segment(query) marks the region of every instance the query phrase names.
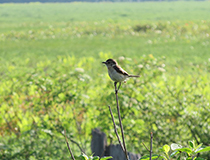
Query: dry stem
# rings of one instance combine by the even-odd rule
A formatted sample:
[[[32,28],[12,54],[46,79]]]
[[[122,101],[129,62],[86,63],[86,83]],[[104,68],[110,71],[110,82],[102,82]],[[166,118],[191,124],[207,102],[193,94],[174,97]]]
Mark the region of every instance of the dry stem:
[[[126,145],[125,144],[124,133],[122,124],[120,112],[118,98],[118,93],[119,87],[117,90],[117,82],[114,82],[115,90],[116,98],[117,108],[119,121],[121,130],[122,137],[124,149],[124,152],[127,160],[129,160],[129,158],[127,152]]]

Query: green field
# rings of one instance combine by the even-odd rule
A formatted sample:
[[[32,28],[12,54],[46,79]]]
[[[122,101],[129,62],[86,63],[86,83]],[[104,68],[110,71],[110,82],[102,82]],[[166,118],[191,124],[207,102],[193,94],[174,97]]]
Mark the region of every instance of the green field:
[[[108,58],[116,58],[122,67],[130,73],[135,74],[140,74],[141,78],[129,81],[122,86],[119,95],[128,150],[143,155],[148,151],[141,145],[142,141],[149,145],[149,132],[154,132],[154,148],[158,154],[158,148],[166,144],[170,144],[174,142],[186,145],[188,140],[194,140],[205,145],[209,145],[210,120],[209,116],[210,86],[209,78],[210,64],[210,5],[209,1],[195,2],[180,2],[105,3],[40,3],[18,4],[0,4],[0,114],[0,132],[2,136],[0,140],[0,159],[51,159],[70,159],[62,132],[65,128],[69,138],[77,141],[86,152],[90,155],[91,128],[99,127],[117,143],[107,105],[112,106],[116,117],[115,100],[113,84],[107,75],[107,68],[100,63]],[[80,154],[79,148],[72,143],[73,151],[76,155]]]
[[[165,2],[161,3],[157,2],[151,3],[93,3],[45,4],[36,3],[28,4],[1,4],[0,15],[1,53],[3,62],[15,57],[21,57],[21,59],[29,58],[32,64],[40,60],[47,59],[52,59],[59,55],[76,55],[77,57],[86,56],[93,56],[98,57],[98,52],[111,52],[114,57],[120,56],[137,57],[144,55],[152,54],[156,57],[165,56],[169,65],[179,63],[178,66],[188,68],[189,62],[202,63],[209,58],[209,24],[208,17],[210,5],[209,2]],[[137,34],[133,33],[133,28],[137,25],[148,25],[154,28],[146,34],[141,32]],[[161,30],[163,34],[158,34],[157,30]]]

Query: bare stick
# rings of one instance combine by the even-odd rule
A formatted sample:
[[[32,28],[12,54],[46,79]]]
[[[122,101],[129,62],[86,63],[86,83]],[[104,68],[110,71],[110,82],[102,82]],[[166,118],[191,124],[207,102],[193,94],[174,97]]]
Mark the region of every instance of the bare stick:
[[[70,140],[71,142],[76,144],[82,153],[85,153],[83,149],[80,147],[79,143],[78,143],[75,141],[71,139]]]
[[[147,151],[151,152],[150,151],[144,143],[143,141],[142,143],[147,150]]]
[[[108,105],[109,109],[112,119],[114,127],[115,133],[118,139],[120,145],[123,151],[124,153],[125,151],[121,141],[119,137],[119,135],[117,131],[116,124],[114,120],[113,114],[112,113],[110,105],[109,107]]]
[[[147,150],[148,152],[149,150],[150,156],[150,160],[152,160],[152,151],[153,153],[152,149],[153,137],[153,133],[151,131],[150,140],[150,150],[148,149],[144,143],[142,143]],[[161,156],[159,155],[157,159],[156,160]]]
[[[159,156],[154,160],[159,160],[157,159],[161,156],[159,154]]]
[[[127,160],[129,160],[129,158],[127,152],[126,145],[125,144],[124,135],[122,123],[121,119],[119,106],[118,99],[118,93],[117,95],[118,91],[117,86],[117,82],[114,82],[115,90],[116,98],[117,108],[119,121],[121,130],[122,137],[124,149],[125,151],[124,152]]]
[[[150,144],[150,160],[152,160],[152,145],[153,137],[153,133],[151,131]]]
[[[66,135],[66,130],[64,130],[65,139],[67,144],[67,146],[69,150],[71,156],[73,160],[75,160],[74,156],[69,145]]]
[[[84,151],[79,144],[79,143],[70,138],[66,138],[68,139],[73,143],[75,143],[78,147],[82,153],[86,153]],[[65,133],[60,132],[62,133],[61,134],[65,137]]]

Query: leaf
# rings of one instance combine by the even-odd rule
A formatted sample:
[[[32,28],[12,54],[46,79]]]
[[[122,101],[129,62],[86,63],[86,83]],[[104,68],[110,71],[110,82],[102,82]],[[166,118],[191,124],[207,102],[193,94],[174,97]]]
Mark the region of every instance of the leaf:
[[[172,143],[171,145],[171,149],[174,150],[181,148],[182,148],[182,146],[178,144]]]
[[[142,160],[149,160],[150,159],[150,155],[144,155],[146,156],[143,156],[139,159]],[[152,154],[152,159],[157,159],[158,157],[164,159],[165,159],[165,157],[157,155],[158,154],[154,154],[153,156]]]
[[[190,147],[193,148],[194,148],[195,144],[194,146],[194,141],[190,141],[188,142]]]
[[[149,155],[145,155],[141,157],[140,160],[146,160],[151,156]]]
[[[99,160],[100,158],[98,156],[93,157],[92,160]],[[101,159],[102,159],[102,158]]]
[[[206,147],[195,152],[197,153],[210,151],[210,146],[209,146],[207,147]]]
[[[114,157],[110,156],[108,157],[104,157],[100,159],[102,160],[112,159]]]
[[[195,160],[205,160],[205,159],[198,157],[199,158],[195,158]]]
[[[172,152],[170,156],[171,158],[176,155],[180,153],[180,152],[176,150],[177,151]]]
[[[196,147],[194,148],[195,152],[201,149],[203,149],[202,145],[204,144],[202,143],[200,144]]]
[[[84,153],[83,155],[81,155],[78,157],[82,159],[80,160],[88,160],[89,159],[88,156],[87,157]]]
[[[158,158],[158,159],[160,158],[160,159],[166,159],[166,157],[163,156],[155,155],[152,156],[152,159],[157,159]],[[158,157],[159,157],[159,158]]]
[[[66,98],[64,93],[60,93],[59,95],[58,93],[58,97],[59,97],[61,101],[64,101]]]
[[[189,153],[192,153],[192,150],[188,148],[181,148],[179,149],[175,149],[178,151]]]
[[[164,152],[168,154],[168,153],[170,150],[170,146],[168,145],[164,145],[163,148]]]
[[[181,160],[181,156],[180,155],[177,159],[177,160]]]

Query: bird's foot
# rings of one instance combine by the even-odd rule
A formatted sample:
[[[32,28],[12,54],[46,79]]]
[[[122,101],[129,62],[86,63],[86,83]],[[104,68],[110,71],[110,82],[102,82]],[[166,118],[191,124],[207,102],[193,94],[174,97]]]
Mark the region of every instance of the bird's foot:
[[[115,90],[115,94],[117,94],[120,88],[121,84],[121,81],[120,83],[119,81],[119,85],[117,89],[117,84],[118,82],[114,82]]]

